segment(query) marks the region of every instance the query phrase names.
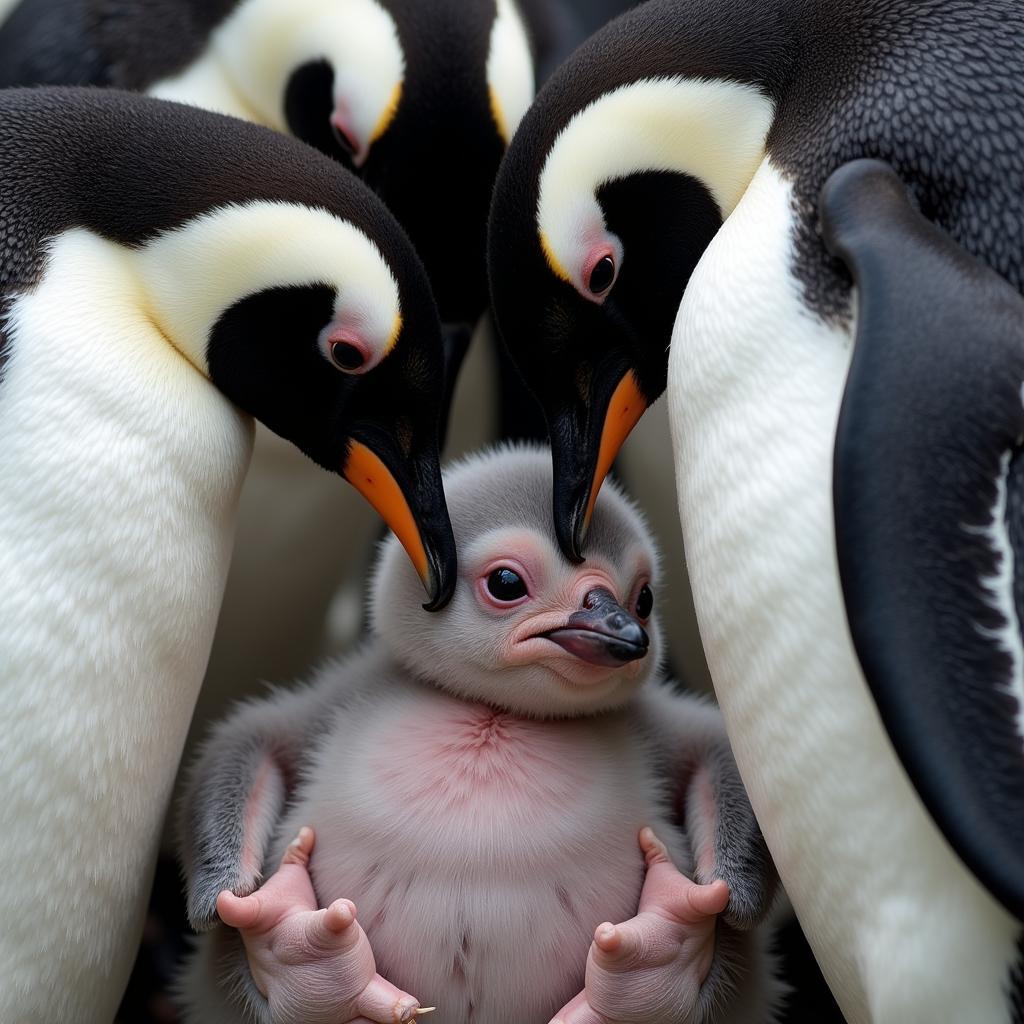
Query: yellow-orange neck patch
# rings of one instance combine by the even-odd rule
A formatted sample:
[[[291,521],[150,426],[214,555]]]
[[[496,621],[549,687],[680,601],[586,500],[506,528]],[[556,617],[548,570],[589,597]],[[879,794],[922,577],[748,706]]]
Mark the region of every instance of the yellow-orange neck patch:
[[[371,134],[368,145],[372,145],[386,132],[396,115],[401,101],[403,90],[403,84],[400,80],[394,87],[386,107]]]

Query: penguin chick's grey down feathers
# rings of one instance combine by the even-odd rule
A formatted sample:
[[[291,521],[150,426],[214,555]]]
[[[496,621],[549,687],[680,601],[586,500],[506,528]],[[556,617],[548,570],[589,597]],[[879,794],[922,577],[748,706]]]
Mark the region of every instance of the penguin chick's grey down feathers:
[[[652,611],[657,561],[640,514],[612,484],[604,488],[594,516],[588,562],[574,567],[561,558],[550,524],[551,456],[540,449],[506,448],[467,459],[449,472],[446,485],[461,557],[460,581],[450,606],[430,617],[419,608],[415,577],[388,540],[372,583],[373,635],[355,656],[322,669],[311,685],[245,704],[214,730],[191,773],[180,821],[190,920],[207,934],[182,983],[190,1022],[275,1020],[249,973],[238,932],[217,923],[218,893],[252,894],[301,826],[312,825],[317,837],[310,868],[319,907],[345,897],[354,901],[382,976],[432,1005],[446,1024],[482,1019],[497,1024],[545,1024],[582,986],[594,926],[635,916],[644,873],[637,832],[649,824],[664,838],[681,870],[703,882],[725,879],[731,900],[717,926],[716,962],[693,1004],[657,1021],[769,1021],[776,991],[758,924],[770,904],[775,878],[714,707],[657,681],[660,627]]]

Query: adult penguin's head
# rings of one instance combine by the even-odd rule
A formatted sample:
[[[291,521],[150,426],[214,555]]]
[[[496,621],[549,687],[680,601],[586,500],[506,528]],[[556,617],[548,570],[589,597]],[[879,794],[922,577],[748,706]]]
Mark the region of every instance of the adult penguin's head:
[[[279,0],[246,0],[218,30],[218,43],[231,74],[259,121],[294,135],[351,167],[380,195],[409,234],[428,271],[444,322],[475,322],[486,305],[485,239],[487,213],[494,177],[509,140],[534,94],[534,65],[528,33],[514,0]]]
[[[665,390],[673,323],[692,270],[745,189],[763,156],[775,103],[746,68],[742,43],[718,40],[710,30],[680,24],[675,4],[654,0],[607,26],[569,58],[541,91],[514,138],[496,181],[489,231],[489,267],[492,301],[500,333],[526,382],[543,406],[551,439],[555,471],[554,518],[560,546],[567,557],[578,562],[598,491],[623,441],[649,405]]]

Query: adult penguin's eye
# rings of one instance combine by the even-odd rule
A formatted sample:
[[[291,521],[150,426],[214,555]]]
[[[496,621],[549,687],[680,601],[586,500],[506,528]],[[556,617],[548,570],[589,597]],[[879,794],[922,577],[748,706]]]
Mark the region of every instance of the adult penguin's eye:
[[[337,124],[332,121],[331,127],[335,141],[341,150],[350,158],[355,157],[358,151],[358,147],[350,135]]]
[[[367,357],[365,352],[355,345],[347,342],[339,341],[331,344],[330,349],[332,360],[339,369],[348,372],[358,371],[364,366]]]
[[[588,287],[593,294],[599,296],[609,289],[615,280],[615,263],[610,255],[605,255],[596,263],[591,272]]]
[[[508,568],[499,568],[491,572],[487,580],[487,589],[491,596],[500,602],[513,602],[528,596],[528,589],[522,578],[514,571]]]
[[[653,591],[649,585],[645,584],[641,589],[637,598],[636,611],[637,616],[641,619],[647,619],[651,614],[653,609],[654,599]]]

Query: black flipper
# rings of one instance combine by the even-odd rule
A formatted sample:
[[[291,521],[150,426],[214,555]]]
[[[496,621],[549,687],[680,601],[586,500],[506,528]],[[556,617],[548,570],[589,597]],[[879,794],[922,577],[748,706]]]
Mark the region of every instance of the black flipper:
[[[891,168],[876,161],[851,162],[830,177],[820,203],[826,244],[848,267],[857,286],[857,337],[836,436],[834,498],[838,557],[852,640],[895,751],[944,835],[968,867],[1010,912],[1024,921],[1024,741],[1018,723],[1021,709],[1009,686],[1020,653],[1024,565],[1003,588],[1005,613],[995,603],[993,580],[1004,566],[995,537],[1015,563],[1024,556],[1024,298],[1004,280],[960,247],[912,206],[907,191]],[[1002,642],[1012,635],[1016,656]]]

